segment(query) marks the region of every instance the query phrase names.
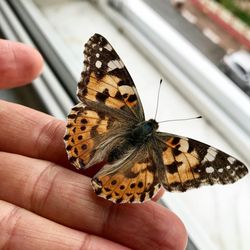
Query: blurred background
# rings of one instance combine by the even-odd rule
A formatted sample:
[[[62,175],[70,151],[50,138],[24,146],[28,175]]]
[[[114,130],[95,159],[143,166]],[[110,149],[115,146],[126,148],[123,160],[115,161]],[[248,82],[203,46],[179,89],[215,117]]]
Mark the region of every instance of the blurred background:
[[[134,80],[141,98],[147,119],[154,116],[158,86],[162,77],[163,83],[157,120],[177,119],[202,115],[203,119],[161,124],[161,131],[187,136],[214,146],[238,158],[250,168],[250,5],[250,0],[125,0],[44,0],[1,0],[0,5],[0,37],[29,44],[37,48],[46,60],[43,74],[30,85],[16,89],[0,91],[0,98],[32,107],[64,120],[74,104],[78,102],[75,93],[77,84],[83,65],[83,44],[95,33],[100,33],[108,39],[122,59]],[[246,250],[250,249],[250,178],[248,176],[233,185],[206,187],[184,193],[165,193],[160,202],[171,209],[181,217],[189,232],[189,243],[187,249],[239,249]]]

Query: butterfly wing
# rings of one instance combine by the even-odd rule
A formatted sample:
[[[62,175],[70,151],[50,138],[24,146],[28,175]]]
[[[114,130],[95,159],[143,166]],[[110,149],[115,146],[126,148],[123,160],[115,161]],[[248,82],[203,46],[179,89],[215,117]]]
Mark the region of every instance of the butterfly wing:
[[[233,157],[213,147],[195,140],[165,133],[158,132],[157,135],[157,139],[158,145],[161,150],[161,156],[163,161],[164,167],[159,176],[160,181],[167,191],[185,191],[188,189],[196,188],[202,185],[224,184],[233,183],[244,176],[248,173],[246,166],[241,162]]]
[[[125,125],[120,120],[116,119],[108,113],[104,111],[92,108],[85,105],[81,103],[72,108],[71,112],[68,116],[67,121],[67,126],[66,133],[64,139],[69,160],[75,167],[79,169],[83,168],[87,168],[92,165],[99,163],[104,160],[106,154],[110,151],[113,146],[119,139],[119,137],[123,135],[121,130],[125,130]]]
[[[103,161],[116,145],[120,143],[126,131],[131,129],[132,126],[144,120],[144,112],[137,92],[134,84],[128,72],[120,58],[105,38],[98,34],[94,34],[86,44],[84,52],[85,57],[84,64],[84,70],[82,73],[82,78],[78,85],[77,94],[81,102],[73,108],[68,116],[66,133],[64,139],[69,160],[77,168],[87,168],[92,165]]]
[[[92,181],[92,185],[97,195],[104,198],[112,201],[115,203],[140,203],[148,200],[152,198],[158,191],[160,187],[156,169],[157,167],[153,159],[150,155],[148,150],[144,147],[141,149],[136,149],[126,156],[112,163],[105,166],[93,177]]]
[[[77,95],[82,102],[91,105],[105,106],[106,108],[119,109],[121,113],[125,110],[125,113],[130,115],[130,119],[136,118],[137,120],[142,121],[145,119],[142,105],[134,83],[124,64],[109,42],[102,36],[98,34],[94,34],[86,44],[84,52],[85,57],[84,64],[84,70],[82,73],[82,78],[78,85]]]

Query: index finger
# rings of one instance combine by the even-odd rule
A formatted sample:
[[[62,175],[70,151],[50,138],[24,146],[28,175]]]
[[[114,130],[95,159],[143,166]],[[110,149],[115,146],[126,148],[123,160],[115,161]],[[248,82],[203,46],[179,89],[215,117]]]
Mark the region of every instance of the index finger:
[[[28,83],[38,76],[42,69],[43,64],[43,60],[39,52],[33,48],[27,45],[17,42],[0,39],[0,88],[4,88],[15,87],[23,85]]]

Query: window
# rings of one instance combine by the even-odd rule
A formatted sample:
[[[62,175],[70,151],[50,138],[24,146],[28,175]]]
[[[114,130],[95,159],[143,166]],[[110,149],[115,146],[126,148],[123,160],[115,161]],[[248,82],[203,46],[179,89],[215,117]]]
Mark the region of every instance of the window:
[[[203,55],[208,46],[212,52],[213,47],[197,28],[193,28],[193,33],[189,32],[182,34],[177,31],[180,27],[184,30],[194,26],[188,22],[171,6],[169,1],[151,1],[133,0],[123,1],[119,0],[99,1],[60,0],[48,1],[30,0],[24,1],[14,0],[0,2],[2,30],[7,38],[14,39],[33,44],[42,52],[46,62],[45,70],[42,76],[34,82],[35,88],[51,114],[63,119],[77,99],[75,95],[76,85],[82,69],[83,53],[83,45],[93,33],[101,33],[111,42],[125,63],[137,86],[148,118],[153,116],[155,108],[157,91],[160,78],[164,79],[161,93],[158,119],[162,120],[194,116],[198,114],[203,116],[204,120],[162,124],[161,130],[191,137],[215,146],[244,160],[246,164],[250,166],[250,98],[221,72],[214,63],[220,57],[216,53],[210,58]],[[173,194],[168,193],[162,198],[162,202],[176,212],[183,220],[193,241],[190,245],[190,249],[248,249],[250,245],[249,237],[249,178],[245,178],[240,182],[228,187],[209,187],[191,191],[184,194]],[[193,36],[201,36],[202,42],[192,44],[189,40]],[[164,10],[174,16],[171,21],[167,20]],[[222,57],[224,52],[220,49],[218,54]]]

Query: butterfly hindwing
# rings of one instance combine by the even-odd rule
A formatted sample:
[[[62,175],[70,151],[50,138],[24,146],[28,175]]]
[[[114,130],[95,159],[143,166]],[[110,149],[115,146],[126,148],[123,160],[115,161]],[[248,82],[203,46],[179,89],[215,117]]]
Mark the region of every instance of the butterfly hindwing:
[[[97,195],[112,201],[115,203],[140,203],[148,200],[152,198],[159,190],[160,186],[157,174],[157,167],[155,163],[152,158],[146,150],[142,150],[138,149],[131,154],[127,159],[121,159],[111,164],[108,164],[93,177],[92,181],[92,185]]]
[[[124,111],[131,116],[140,120],[144,120],[144,115],[143,108],[133,81],[122,61],[108,41],[99,34],[94,34],[85,45],[84,56],[85,56],[84,65],[84,70],[82,73],[82,78],[78,85],[78,89],[77,94],[79,98],[83,103],[88,103],[89,106],[93,102],[103,105],[107,108],[118,109]]]
[[[168,191],[185,191],[188,189],[196,188],[202,185],[224,184],[233,183],[247,174],[248,170],[243,163],[231,156],[213,147],[195,140],[165,133],[157,133],[157,136],[161,150],[161,154],[165,170],[165,172],[159,177],[162,184]]]

